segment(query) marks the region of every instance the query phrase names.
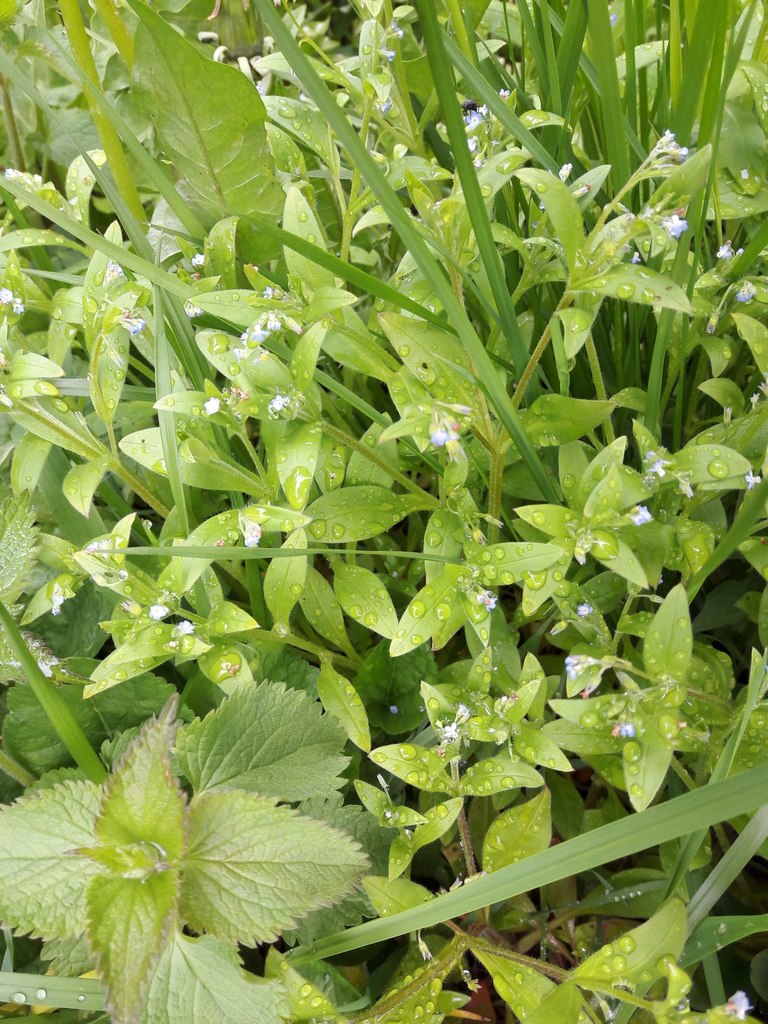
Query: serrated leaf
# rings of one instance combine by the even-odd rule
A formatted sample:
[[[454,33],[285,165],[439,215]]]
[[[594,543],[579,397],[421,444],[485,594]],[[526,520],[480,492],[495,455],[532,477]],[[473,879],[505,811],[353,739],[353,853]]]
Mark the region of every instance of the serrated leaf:
[[[376,486],[352,486],[324,494],[306,509],[306,515],[313,517],[308,529],[314,539],[327,543],[344,543],[368,539],[386,532],[411,513],[429,507],[431,499],[409,494],[395,494],[389,489]]]
[[[182,911],[185,919],[194,929],[251,945],[259,941],[274,941],[282,931],[294,926],[308,911],[333,904],[351,891],[367,863],[358,845],[343,834],[262,797],[240,791],[197,794],[190,803],[190,829],[182,892]]]
[[[34,525],[34,513],[30,505],[28,494],[25,492],[17,497],[8,497],[0,507],[0,600],[7,604],[14,604],[26,585],[35,563],[38,532]]]
[[[176,742],[178,763],[195,790],[221,791],[227,789],[244,789],[287,800],[296,800],[329,795],[342,785],[339,775],[348,762],[341,752],[345,733],[334,719],[321,713],[318,703],[299,690],[289,689],[278,683],[245,686],[225,700],[217,710],[179,730]]]
[[[684,587],[679,583],[668,594],[655,614],[646,634],[643,649],[643,658],[646,671],[655,679],[684,681],[691,661],[693,640],[689,607]]]
[[[88,885],[97,872],[96,864],[70,854],[75,847],[93,845],[95,824],[100,798],[100,789],[90,782],[68,781],[25,797],[0,811],[0,860],[3,872],[3,883],[0,889],[0,916],[8,927],[50,938],[77,937],[83,930],[86,918],[86,893]]]
[[[364,705],[352,684],[335,670],[328,660],[322,664],[318,680],[318,693],[326,711],[335,717],[342,725],[350,741],[367,753],[371,748],[371,741],[369,725]]]
[[[347,615],[382,636],[391,639],[397,625],[397,616],[390,596],[380,579],[372,572],[360,566],[339,562],[334,565],[334,590],[342,608]]]
[[[615,943],[608,944],[573,970],[572,976],[575,981],[588,987],[591,978],[603,985],[625,983],[632,985],[650,982],[664,975],[663,960],[667,958],[677,961],[682,951],[686,936],[687,922],[685,907],[678,898],[671,900],[646,922],[621,936]]]
[[[106,1004],[114,1024],[135,1024],[140,1020],[151,972],[161,956],[175,913],[178,896],[178,875],[174,872],[162,872],[140,880],[101,875],[93,879],[88,890],[88,932],[90,948],[96,954],[97,970],[107,984]]]
[[[195,1024],[199,1021],[209,1024],[262,1024],[280,1021],[287,1010],[280,985],[273,981],[265,981],[242,971],[235,949],[211,936],[191,938],[176,931],[164,947],[159,961],[155,964],[146,994],[142,1024]]]
[[[485,871],[493,871],[549,848],[552,833],[550,792],[546,788],[534,798],[522,804],[515,805],[495,818],[489,827],[483,842],[482,866]]]
[[[370,756],[374,763],[409,784],[428,792],[451,793],[456,792],[456,786],[446,772],[446,763],[435,750],[411,744],[394,744],[377,748]]]
[[[137,32],[133,88],[140,101],[146,104],[166,155],[191,188],[194,199],[217,218],[258,213],[275,218],[280,208],[280,188],[270,168],[264,125],[266,111],[258,92],[238,68],[213,61],[144,4],[136,3],[133,9],[139,18],[140,26]]]
[[[159,847],[163,860],[172,866],[179,862],[183,851],[185,835],[185,800],[177,781],[171,772],[170,755],[176,732],[175,712],[177,703],[174,697],[156,719],[149,721],[129,748],[107,783],[96,829],[97,839],[105,846],[117,847],[144,843]]]

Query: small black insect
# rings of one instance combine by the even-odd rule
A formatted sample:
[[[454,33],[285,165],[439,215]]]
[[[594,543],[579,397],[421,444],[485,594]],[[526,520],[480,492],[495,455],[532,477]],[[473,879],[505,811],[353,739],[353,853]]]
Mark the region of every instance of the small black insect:
[[[472,99],[468,99],[463,101],[461,105],[462,109],[465,113],[470,112],[476,112],[478,109],[478,102]]]

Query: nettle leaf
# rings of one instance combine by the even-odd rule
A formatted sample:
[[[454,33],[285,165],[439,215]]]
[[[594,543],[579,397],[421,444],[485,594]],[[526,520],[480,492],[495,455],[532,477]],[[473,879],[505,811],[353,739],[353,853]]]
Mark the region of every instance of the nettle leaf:
[[[160,958],[152,969],[151,978],[146,994],[142,1024],[177,1024],[204,1021],[208,1024],[259,1024],[281,1020],[287,1011],[280,985],[273,981],[265,981],[243,971],[234,947],[211,936],[191,938],[176,931],[165,944]]]
[[[677,962],[682,952],[687,932],[687,920],[684,904],[676,898],[671,900],[646,922],[621,936],[616,942],[607,945],[574,969],[572,976],[580,986],[589,987],[592,979],[600,988],[608,984],[647,984],[665,975],[664,962],[669,959]]]
[[[8,604],[13,604],[18,598],[26,585],[35,563],[38,532],[34,525],[34,513],[31,507],[28,494],[24,491],[20,496],[7,498],[0,507],[0,600]]]
[[[646,634],[643,650],[644,667],[650,675],[663,681],[673,679],[681,682],[685,680],[692,656],[692,631],[689,607],[684,587],[680,583],[671,590],[654,616]]]
[[[0,917],[8,927],[48,938],[73,938],[82,933],[86,917],[86,891],[97,870],[96,863],[71,855],[75,847],[92,845],[100,797],[100,788],[89,782],[68,781],[29,795],[0,811],[0,860],[3,872],[3,882],[0,888]]]
[[[197,794],[190,804],[190,831],[182,889],[182,914],[194,929],[250,945],[263,941],[272,941],[312,910],[335,903],[352,890],[367,863],[358,845],[345,835],[263,797],[240,791]]]
[[[140,879],[130,879],[100,875],[91,882],[88,893],[88,931],[90,944],[96,955],[97,969],[107,983],[106,1005],[115,1024],[134,1024],[139,1021],[150,976],[161,955],[174,917],[178,896],[178,875],[174,872],[162,872]]]
[[[550,846],[552,831],[550,791],[546,789],[526,803],[517,805],[499,815],[490,825],[483,842],[482,866],[485,871],[493,871],[545,850]]]
[[[350,682],[336,671],[328,660],[322,664],[318,680],[318,693],[326,711],[339,720],[351,742],[367,753],[371,748],[371,741],[369,725],[364,705],[357,692]]]
[[[146,5],[137,2],[133,8],[140,22],[137,34],[133,89],[150,116],[166,155],[186,181],[195,199],[217,218],[258,213],[274,219],[280,210],[281,189],[271,170],[264,126],[266,111],[258,92],[238,68],[212,61]]]
[[[157,718],[148,722],[124,755],[114,773],[108,781],[96,828],[97,839],[104,846],[121,847],[136,844],[150,844],[157,848],[165,869],[179,862],[183,851],[185,834],[185,800],[178,783],[171,771],[170,756],[177,728],[174,718],[178,700],[173,698]]]
[[[328,796],[343,784],[339,776],[349,761],[341,753],[345,738],[343,729],[333,717],[322,715],[318,703],[299,690],[287,689],[281,683],[264,683],[259,686],[249,684],[227,698],[217,710],[179,730],[176,741],[176,753],[180,767],[195,790],[220,791],[228,789],[243,789],[286,800],[300,800],[315,796]]]
[[[395,494],[389,489],[377,486],[350,486],[321,496],[306,509],[306,515],[313,517],[308,529],[313,537],[326,543],[343,543],[368,539],[386,532],[411,513],[429,507],[431,499],[409,494]]]
[[[333,564],[334,576],[334,589],[343,611],[353,619],[382,636],[391,639],[397,626],[397,616],[389,593],[378,576],[369,570],[359,566],[339,562]]]
[[[354,680],[354,685],[365,705],[371,725],[392,734],[404,733],[416,727],[424,719],[426,714],[421,696],[420,687],[422,681],[434,682],[437,677],[437,669],[433,655],[425,648],[418,648],[395,661],[389,655],[388,644],[381,642],[365,656]]]

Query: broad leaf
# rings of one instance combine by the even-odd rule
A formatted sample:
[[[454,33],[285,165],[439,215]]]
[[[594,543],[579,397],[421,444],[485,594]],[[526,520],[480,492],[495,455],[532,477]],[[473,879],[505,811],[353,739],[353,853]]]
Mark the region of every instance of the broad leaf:
[[[307,508],[306,514],[312,517],[308,530],[315,539],[328,543],[343,543],[367,539],[386,532],[411,513],[427,507],[430,499],[412,495],[394,494],[392,490],[377,486],[353,486],[324,494]]]
[[[86,916],[85,891],[98,869],[93,862],[71,855],[74,848],[92,845],[100,792],[93,783],[69,781],[30,795],[0,811],[0,860],[3,876],[0,892],[0,916],[6,926],[50,938],[76,937],[82,932]]]
[[[287,800],[296,800],[329,795],[342,785],[339,775],[348,762],[341,752],[345,738],[343,729],[333,717],[322,715],[319,705],[304,693],[277,683],[245,686],[225,700],[217,710],[178,731],[176,753],[180,767],[196,791],[207,790],[243,789]]]
[[[357,844],[341,833],[260,796],[240,791],[199,794],[190,804],[190,833],[182,890],[182,917],[195,929],[250,945],[263,941],[272,941],[310,911],[334,903],[351,891],[367,863]]]
[[[371,748],[371,739],[367,716],[362,700],[350,682],[338,673],[332,666],[328,660],[322,664],[318,680],[318,693],[325,709],[341,723],[350,741],[367,753]]]
[[[684,587],[680,584],[671,590],[654,616],[646,634],[643,650],[643,658],[646,671],[652,676],[662,681],[676,680],[683,683],[690,664],[692,652],[692,630],[689,608]]]
[[[138,0],[132,6],[141,21],[136,36],[134,75],[134,90],[151,119],[166,155],[185,179],[196,201],[217,219],[227,216],[259,213],[274,218],[280,207],[280,188],[271,171],[264,128],[265,110],[258,92],[238,68],[212,61],[149,8]]]
[[[550,845],[552,829],[551,816],[551,803],[549,790],[543,790],[540,794],[525,803],[517,805],[499,815],[491,824],[484,839],[482,863],[484,871],[492,871],[547,849]]]

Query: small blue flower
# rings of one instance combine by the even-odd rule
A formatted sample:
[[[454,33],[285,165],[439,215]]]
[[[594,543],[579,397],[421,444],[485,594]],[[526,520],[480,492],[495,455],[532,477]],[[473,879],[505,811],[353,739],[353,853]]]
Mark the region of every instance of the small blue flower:
[[[733,257],[734,253],[731,241],[729,240],[723,243],[717,251],[716,255],[718,259],[729,260]]]
[[[684,232],[688,230],[688,222],[677,214],[676,214],[662,220],[662,227],[675,239],[679,239]]]
[[[430,439],[433,444],[438,447],[442,447],[446,445],[451,438],[450,433],[444,428],[440,427],[432,431],[430,435]]]
[[[758,485],[761,481],[761,476],[753,473],[751,468],[744,478],[747,486],[747,490],[751,490]]]
[[[625,738],[632,738],[636,735],[636,731],[635,726],[631,723],[625,722],[627,723],[622,723],[619,727],[619,735]]]
[[[583,618],[587,617],[593,613],[594,609],[588,602],[583,602],[578,605],[576,610],[579,617]]]
[[[476,110],[470,110],[464,115],[464,120],[468,131],[474,130],[476,128],[482,123],[483,119],[481,114]]]
[[[631,519],[634,525],[639,526],[643,525],[653,520],[653,517],[646,506],[638,505],[631,516]]]
[[[380,112],[384,117],[388,114],[392,107],[392,100],[386,100],[379,105]]]
[[[735,296],[736,301],[743,303],[749,302],[756,295],[757,291],[754,285],[748,281],[744,281],[737,292]]]
[[[391,49],[382,48],[381,53],[386,58],[388,62],[392,63],[394,60],[396,55],[396,51]]]

